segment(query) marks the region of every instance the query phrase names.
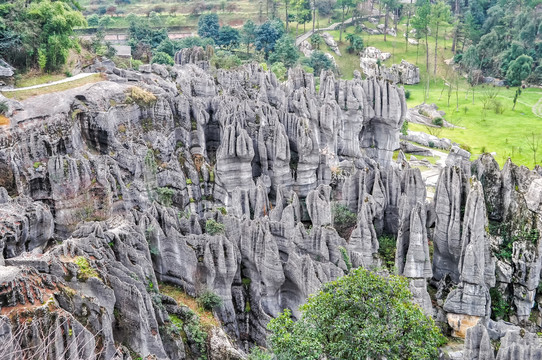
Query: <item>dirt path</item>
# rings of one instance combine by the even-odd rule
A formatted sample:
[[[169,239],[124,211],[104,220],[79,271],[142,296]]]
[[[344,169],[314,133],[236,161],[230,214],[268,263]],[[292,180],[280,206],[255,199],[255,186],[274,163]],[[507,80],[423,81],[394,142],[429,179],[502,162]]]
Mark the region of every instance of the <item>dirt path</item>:
[[[19,91],[28,90],[45,87],[59,84],[73,81],[94,75],[94,73],[82,73],[78,74],[71,77],[56,81],[50,82],[48,83],[35,85],[27,87],[10,89],[2,89],[1,92],[14,92]]]
[[[446,166],[446,161],[448,154],[444,152],[429,148],[428,150],[434,155],[432,156],[438,157],[435,166],[429,169],[422,171],[421,172],[422,177],[426,185],[427,193],[427,199],[433,199],[436,186],[440,172],[440,170]]]
[[[542,98],[540,98],[536,104],[532,106],[532,111],[534,115],[540,118],[542,118]]]

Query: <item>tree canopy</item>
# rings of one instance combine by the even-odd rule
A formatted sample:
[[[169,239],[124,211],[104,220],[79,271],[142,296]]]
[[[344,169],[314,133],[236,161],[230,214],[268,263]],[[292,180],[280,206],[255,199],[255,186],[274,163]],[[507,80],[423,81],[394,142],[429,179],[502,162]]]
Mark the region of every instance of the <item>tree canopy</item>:
[[[216,13],[209,13],[211,14],[200,15],[198,23],[198,35],[203,38],[211,38],[217,41],[219,34],[219,28],[220,28],[218,16]]]
[[[86,21],[80,11],[77,2],[43,0],[41,1],[30,1],[26,3],[14,2],[6,2],[0,5],[0,50],[2,55],[15,66],[27,67],[37,64],[44,70],[58,70],[65,64],[70,49],[78,47],[78,42],[73,36],[73,28],[86,25]]]
[[[359,267],[351,271],[348,275],[330,283],[324,284],[321,291],[308,299],[306,303],[300,307],[301,315],[297,321],[292,320],[290,311],[286,310],[268,324],[268,329],[272,332],[269,339],[273,350],[278,359],[340,359],[346,360],[363,359],[434,359],[438,357],[438,346],[445,344],[445,339],[431,317],[425,315],[420,308],[412,303],[412,295],[408,289],[408,279],[396,276],[384,277]]]

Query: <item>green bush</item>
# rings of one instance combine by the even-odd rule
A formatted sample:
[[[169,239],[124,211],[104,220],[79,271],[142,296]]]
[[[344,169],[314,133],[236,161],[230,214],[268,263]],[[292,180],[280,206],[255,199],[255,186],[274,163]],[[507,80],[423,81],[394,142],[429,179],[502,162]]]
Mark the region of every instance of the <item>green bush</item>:
[[[403,123],[400,131],[402,135],[407,136],[408,134],[408,121],[405,120]]]
[[[273,355],[266,350],[260,348],[256,346],[254,346],[251,350],[248,356],[247,360],[272,360],[274,359]]]
[[[9,109],[7,102],[3,101],[5,102],[0,102],[0,115],[3,115],[7,113]]]
[[[207,310],[211,310],[222,305],[223,301],[221,297],[210,290],[206,289],[198,298],[197,301],[200,306]]]
[[[160,64],[173,66],[174,65],[174,61],[172,57],[168,54],[164,52],[158,52],[153,55],[151,63],[155,63]]]
[[[98,277],[98,274],[95,269],[92,268],[86,258],[81,256],[79,256],[74,259],[74,263],[79,266],[79,270],[77,276],[78,279],[84,282],[88,280],[89,278],[94,277]]]
[[[349,210],[347,206],[340,204],[336,204],[333,208],[333,224],[339,235],[344,239],[348,239],[353,229],[357,223],[357,215]]]
[[[442,118],[441,117],[437,117],[432,120],[432,123],[437,126],[442,127],[444,123]]]
[[[225,230],[225,225],[218,222],[213,219],[208,219],[206,222],[205,227],[205,232],[211,235],[223,234]]]
[[[378,252],[383,262],[383,265],[387,267],[388,269],[392,269],[395,265],[396,242],[396,238],[391,235],[383,235],[378,238],[379,248]]]
[[[409,98],[410,100],[411,94],[410,90],[406,89],[408,90],[405,90],[405,97],[408,101]]]
[[[172,202],[172,198],[175,192],[173,189],[166,187],[160,187],[156,189],[156,194],[157,192],[159,202],[163,205],[167,207],[171,206],[173,201]]]
[[[278,359],[300,360],[339,359],[345,360],[364,359],[409,359],[426,360],[438,358],[438,347],[446,343],[446,339],[442,334],[431,317],[424,314],[420,307],[412,302],[412,294],[409,290],[408,279],[397,276],[384,277],[359,267],[335,281],[324,284],[320,292],[310,297],[305,304],[298,307],[301,314],[296,322],[292,319],[290,310],[286,310],[276,318],[271,320],[267,326],[270,331],[269,342]]]

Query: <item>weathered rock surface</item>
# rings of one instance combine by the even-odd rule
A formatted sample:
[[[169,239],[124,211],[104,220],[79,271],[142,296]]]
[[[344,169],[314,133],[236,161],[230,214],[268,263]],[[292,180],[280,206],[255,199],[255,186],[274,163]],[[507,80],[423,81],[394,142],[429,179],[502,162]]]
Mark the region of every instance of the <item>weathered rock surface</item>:
[[[344,275],[349,265],[371,268],[381,266],[379,237],[384,234],[397,238],[396,266],[399,273],[409,278],[415,301],[462,336],[476,323],[491,324],[490,287],[511,303],[510,322],[538,331],[537,316],[530,317],[532,309],[539,310],[541,204],[540,169],[533,171],[507,163],[501,171],[487,154],[471,165],[468,154],[455,147],[439,179],[433,203],[426,203],[426,188],[419,170],[410,168],[402,151],[394,163],[393,152],[399,148],[399,132],[407,112],[403,89],[383,80],[367,79],[339,80],[330,72],[321,73],[317,93],[314,75],[290,68],[287,81],[280,83],[273,73],[251,63],[232,71],[209,69],[204,49],[186,49],[176,55],[177,66],[147,65],[138,72],[118,69],[108,60],[93,64],[112,80],[9,104],[10,127],[0,129],[0,238],[2,263],[0,270],[0,349],[31,351],[27,357],[42,355],[31,346],[38,344],[55,358],[128,359],[133,355],[158,359],[241,358],[252,344],[266,345],[267,322],[287,307],[298,317],[300,305],[324,283]],[[213,310],[222,328],[213,327],[207,346],[201,346],[198,317],[160,283],[177,286],[186,296],[196,297],[211,289],[223,302]],[[489,338],[502,338],[501,350],[537,354],[530,339],[518,350],[512,349],[514,327],[488,325]],[[468,351],[480,358],[487,350],[484,332],[477,327],[472,334]],[[335,212],[339,203],[352,221],[338,233]],[[427,281],[433,279],[442,283],[434,299],[428,295]],[[439,147],[453,145],[437,139]],[[432,263],[429,245],[435,245]]]

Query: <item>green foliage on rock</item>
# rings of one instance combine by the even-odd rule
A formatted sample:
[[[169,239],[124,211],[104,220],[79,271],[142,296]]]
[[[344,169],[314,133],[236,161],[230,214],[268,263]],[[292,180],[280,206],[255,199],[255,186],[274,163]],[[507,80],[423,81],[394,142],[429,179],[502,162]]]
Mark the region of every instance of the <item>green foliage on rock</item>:
[[[292,320],[290,311],[286,310],[268,324],[268,328],[271,332],[269,339],[273,350],[278,359],[342,359],[346,360],[355,359],[432,359],[438,358],[438,349],[446,340],[431,317],[426,316],[418,306],[412,303],[412,295],[408,289],[408,279],[396,276],[383,277],[362,268],[351,270],[350,274],[330,283],[324,284],[321,291],[308,299],[306,304],[300,306],[301,316],[297,321]]]
[[[225,225],[218,222],[213,219],[208,219],[206,222],[205,226],[205,230],[207,234],[214,235],[223,234],[225,230]]]
[[[79,270],[77,276],[78,279],[84,282],[88,280],[89,278],[94,277],[98,277],[98,274],[95,269],[92,268],[86,258],[81,256],[79,256],[74,259],[74,263],[79,267]]]
[[[211,310],[222,305],[223,301],[221,297],[210,290],[206,289],[198,298],[197,301],[200,306],[207,310]]]
[[[340,204],[335,204],[332,210],[333,218],[333,225],[336,230],[340,236],[346,239],[349,238],[353,228],[356,226],[357,220],[357,215],[349,210],[347,206]]]

